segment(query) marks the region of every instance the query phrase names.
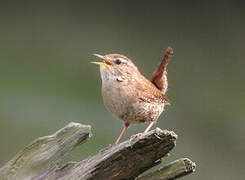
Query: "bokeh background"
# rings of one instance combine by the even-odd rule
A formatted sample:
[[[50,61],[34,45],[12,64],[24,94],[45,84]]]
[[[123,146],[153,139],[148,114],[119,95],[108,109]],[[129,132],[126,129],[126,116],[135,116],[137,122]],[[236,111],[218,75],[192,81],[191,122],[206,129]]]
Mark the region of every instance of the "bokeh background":
[[[103,105],[100,93],[101,80],[98,67],[88,62],[96,59],[92,54],[122,53],[126,55],[134,61],[144,75],[149,77],[168,46],[174,47],[175,54],[169,67],[169,81],[170,87],[168,93],[171,104],[161,116],[157,125],[161,128],[175,131],[179,136],[176,147],[164,163],[183,157],[188,157],[197,163],[197,171],[184,179],[201,179],[245,179],[245,168],[244,164],[245,156],[245,54],[245,5],[244,1],[118,1],[25,1],[1,1],[0,12],[0,150],[0,167],[31,141],[38,137],[50,134],[72,121],[93,125],[93,136],[90,141],[77,148],[66,160],[81,160],[107,146],[113,142],[121,128],[121,121],[115,119],[107,112]],[[130,128],[124,139],[143,130],[146,125],[135,125]]]

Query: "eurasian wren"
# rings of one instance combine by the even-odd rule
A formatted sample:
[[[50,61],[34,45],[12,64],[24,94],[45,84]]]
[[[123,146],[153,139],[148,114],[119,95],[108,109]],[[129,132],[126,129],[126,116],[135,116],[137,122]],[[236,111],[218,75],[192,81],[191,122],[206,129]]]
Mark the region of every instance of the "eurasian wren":
[[[100,70],[102,82],[102,91],[103,101],[108,111],[118,118],[124,121],[124,125],[122,130],[119,136],[115,142],[116,145],[120,140],[126,130],[131,124],[136,123],[143,123],[148,122],[150,123],[144,132],[144,133],[148,131],[157,120],[160,115],[164,110],[164,106],[169,104],[169,102],[165,94],[166,94],[168,88],[167,73],[167,66],[170,58],[173,54],[172,48],[168,47],[164,56],[161,62],[153,73],[151,80],[146,79],[139,71],[138,69],[130,59],[123,55],[117,54],[109,54],[104,56],[96,54],[94,55],[102,59],[102,62],[91,62],[100,65]]]

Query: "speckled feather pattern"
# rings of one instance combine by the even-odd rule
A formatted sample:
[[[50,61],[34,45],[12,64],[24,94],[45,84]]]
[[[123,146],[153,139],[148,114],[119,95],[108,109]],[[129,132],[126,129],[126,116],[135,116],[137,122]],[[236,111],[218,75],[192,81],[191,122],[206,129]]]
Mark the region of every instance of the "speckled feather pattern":
[[[149,88],[144,87],[140,87],[140,83],[133,81],[136,86],[130,86],[128,80],[126,80],[119,82],[115,78],[112,87],[110,83],[102,83],[102,95],[104,103],[107,109],[115,116],[121,119],[126,123],[130,124],[140,122],[147,122],[156,121],[157,119],[164,109],[165,101],[163,94],[153,86],[149,85],[152,89],[157,93],[152,94]],[[146,82],[150,84],[151,82],[146,81]]]
[[[128,58],[127,59],[132,65],[133,70],[128,66],[124,67],[122,66],[123,69],[116,69],[112,67],[101,66],[100,69],[102,81],[102,93],[103,101],[108,111],[112,113],[116,117],[122,120],[129,125],[133,123],[157,121],[158,118],[163,111],[166,104],[169,104],[166,96],[150,81],[143,76]],[[119,58],[127,58],[121,55],[114,54],[112,55],[107,55],[111,58],[117,58],[114,56],[119,56]]]

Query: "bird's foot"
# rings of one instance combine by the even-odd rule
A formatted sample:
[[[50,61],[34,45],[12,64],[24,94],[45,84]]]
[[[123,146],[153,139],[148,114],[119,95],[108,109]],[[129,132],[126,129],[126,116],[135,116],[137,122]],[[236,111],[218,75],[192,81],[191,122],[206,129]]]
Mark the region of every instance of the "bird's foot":
[[[138,138],[144,135],[146,133],[138,133],[133,135],[129,138],[132,139]]]

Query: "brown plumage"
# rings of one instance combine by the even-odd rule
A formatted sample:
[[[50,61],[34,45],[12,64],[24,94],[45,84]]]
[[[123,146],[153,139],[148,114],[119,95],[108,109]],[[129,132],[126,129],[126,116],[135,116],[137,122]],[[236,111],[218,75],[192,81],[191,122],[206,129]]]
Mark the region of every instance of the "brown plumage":
[[[115,143],[116,145],[124,133],[129,126],[134,123],[147,122],[151,123],[145,131],[146,133],[150,128],[157,120],[160,115],[164,109],[165,105],[170,104],[165,94],[167,90],[168,86],[167,75],[167,67],[169,59],[173,54],[173,50],[170,48],[168,48],[165,55],[157,68],[153,73],[151,81],[147,79],[139,72],[137,67],[133,63],[130,59],[123,55],[117,54],[110,54],[103,56],[94,54],[99,57],[102,58],[103,62],[92,62],[101,65],[100,68],[102,83],[102,93],[103,101],[108,111],[118,118],[124,121],[124,127],[121,132]]]
[[[161,62],[153,73],[152,75],[151,82],[164,94],[166,93],[168,88],[167,73],[167,66],[171,57],[173,56],[173,49],[170,47],[168,47],[164,56]]]

